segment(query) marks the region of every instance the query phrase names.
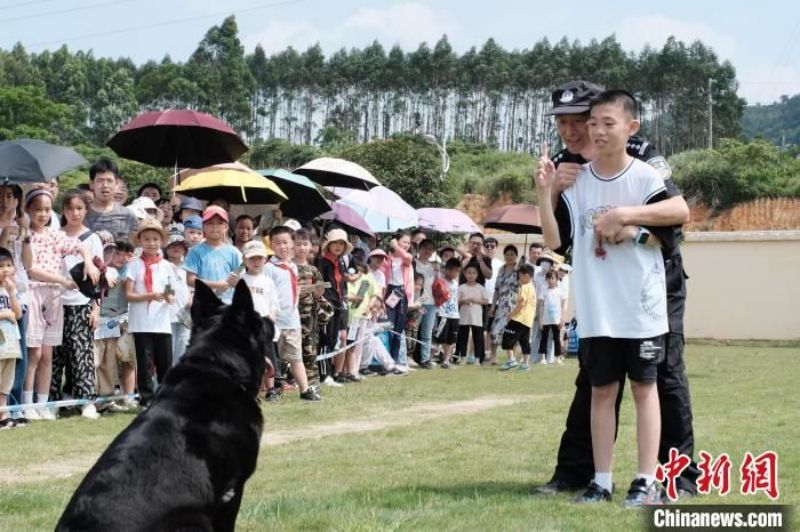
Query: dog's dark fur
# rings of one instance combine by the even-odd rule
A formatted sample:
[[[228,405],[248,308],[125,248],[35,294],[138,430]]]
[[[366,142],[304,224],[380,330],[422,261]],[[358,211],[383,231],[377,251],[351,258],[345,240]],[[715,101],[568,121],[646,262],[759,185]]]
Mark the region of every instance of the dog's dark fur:
[[[192,309],[193,329],[190,347],[177,365],[171,369],[147,410],[142,413],[115,439],[82,481],[56,527],[56,531],[122,531],[233,530],[246,481],[255,470],[264,418],[256,401],[265,367],[264,354],[272,345],[274,326],[254,312],[252,298],[246,285],[240,280],[230,306],[224,305],[205,284],[197,283]]]

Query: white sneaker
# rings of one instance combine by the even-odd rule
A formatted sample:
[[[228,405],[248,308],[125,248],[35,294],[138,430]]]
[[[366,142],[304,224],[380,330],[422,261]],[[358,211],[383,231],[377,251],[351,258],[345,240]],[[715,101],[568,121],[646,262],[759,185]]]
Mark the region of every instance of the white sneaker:
[[[323,382],[323,384],[324,384],[331,387],[343,387],[344,385],[335,381],[331,375],[327,376]]]
[[[545,365],[549,364],[548,363],[546,359],[542,359],[540,362],[540,364]]]
[[[127,410],[134,410],[138,408],[139,404],[137,400],[131,398],[127,398],[122,401],[122,407],[126,409]]]
[[[49,421],[56,420],[57,418],[53,411],[46,407],[38,408],[38,412],[40,419]]]
[[[22,410],[22,417],[32,421],[35,420],[37,421],[42,419],[39,413],[36,409],[32,408],[27,408]]]
[[[86,405],[82,408],[81,415],[84,418],[94,420],[98,419],[100,416],[96,409],[95,404],[91,403]]]

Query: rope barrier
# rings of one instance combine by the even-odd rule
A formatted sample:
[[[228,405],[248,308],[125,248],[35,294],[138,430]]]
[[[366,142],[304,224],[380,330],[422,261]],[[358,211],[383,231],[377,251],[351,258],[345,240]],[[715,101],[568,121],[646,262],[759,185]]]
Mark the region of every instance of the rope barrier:
[[[119,400],[132,399],[139,399],[139,394],[128,394],[99,397],[95,399],[77,399],[53,401],[42,403],[21,404],[12,406],[0,407],[0,412],[17,412],[25,409],[56,408],[79,406],[84,406],[90,404],[100,404],[112,402]]]

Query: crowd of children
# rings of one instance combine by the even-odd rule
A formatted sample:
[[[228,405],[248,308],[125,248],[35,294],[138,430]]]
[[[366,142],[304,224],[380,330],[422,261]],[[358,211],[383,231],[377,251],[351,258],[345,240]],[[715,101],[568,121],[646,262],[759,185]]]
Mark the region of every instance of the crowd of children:
[[[384,250],[373,241],[372,247],[334,224],[324,230],[275,217],[269,225],[243,214],[231,225],[226,203],[183,198],[175,210],[156,184],[145,184],[127,208],[113,202],[121,182],[114,163],[103,159],[92,166],[90,186],[62,193],[59,203],[60,218],[53,214],[58,184],[34,186],[24,194],[18,185],[0,187],[0,407],[21,405],[0,415],[0,427],[9,428],[35,420],[53,420],[59,413],[54,401],[77,399],[81,416],[95,420],[102,412],[146,408],[169,369],[181,358],[190,340],[192,292],[198,279],[210,286],[226,303],[240,278],[250,288],[257,312],[275,324],[274,349],[264,349],[273,370],[264,378],[262,399],[274,403],[287,391],[296,389],[301,401],[321,401],[321,385],[338,386],[358,382],[368,375],[406,375],[415,369],[447,368],[463,362],[495,366],[497,345],[508,351],[508,361],[501,369],[516,367],[515,346],[522,348],[522,369],[528,369],[531,355],[529,336],[538,307],[533,282],[535,265],[517,264],[517,248],[507,247],[505,264],[493,257],[497,242],[478,233],[470,235],[468,248],[439,247],[423,235],[395,234]],[[559,354],[562,313],[558,279],[552,270],[537,312],[546,314],[541,352],[552,336]]]

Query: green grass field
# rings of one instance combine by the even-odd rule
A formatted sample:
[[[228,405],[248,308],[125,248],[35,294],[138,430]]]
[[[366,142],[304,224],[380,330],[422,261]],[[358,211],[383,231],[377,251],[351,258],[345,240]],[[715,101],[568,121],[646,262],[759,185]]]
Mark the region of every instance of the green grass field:
[[[537,367],[527,373],[505,374],[489,368],[459,367],[449,371],[418,371],[407,377],[377,377],[338,390],[325,389],[322,404],[301,404],[294,394],[264,408],[266,428],[258,469],[248,483],[238,522],[238,530],[631,530],[644,526],[640,512],[622,509],[623,492],[635,471],[634,412],[627,392],[616,451],[615,482],[620,489],[613,504],[577,507],[567,495],[550,497],[533,495],[534,487],[549,480],[573,387],[577,364],[570,359],[565,367]],[[687,361],[693,399],[697,448],[717,455],[725,451],[733,458],[732,493],[726,497],[704,496],[691,502],[714,504],[769,503],[767,495],[747,496],[738,495],[738,469],[744,452],[778,451],[780,503],[794,505],[800,502],[799,416],[800,348],[687,346]],[[0,433],[0,530],[51,530],[81,477],[112,438],[132,420],[131,414],[117,414],[92,422],[75,417]]]

